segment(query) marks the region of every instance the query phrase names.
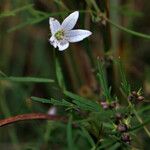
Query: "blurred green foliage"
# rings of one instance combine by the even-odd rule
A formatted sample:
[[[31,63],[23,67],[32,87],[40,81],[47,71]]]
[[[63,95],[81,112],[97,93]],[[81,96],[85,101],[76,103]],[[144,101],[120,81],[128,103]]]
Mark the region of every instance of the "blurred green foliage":
[[[0,81],[0,117],[1,119],[20,114],[35,112],[47,113],[51,105],[56,105],[58,110],[58,115],[68,116],[69,120],[66,124],[54,121],[43,121],[39,120],[25,121],[6,126],[0,128],[0,149],[12,149],[16,150],[25,149],[30,149],[34,150],[43,149],[94,149],[119,149],[129,149],[133,148],[142,149],[148,149],[150,140],[142,128],[149,123],[149,114],[150,110],[148,97],[150,96],[150,83],[149,76],[150,72],[149,65],[149,40],[145,40],[145,38],[149,39],[149,16],[147,12],[150,7],[149,0],[140,1],[116,0],[114,5],[111,1],[97,0],[84,0],[80,1],[74,0],[28,0],[24,1],[16,0],[0,0]],[[137,115],[133,120],[133,128],[131,128],[133,139],[132,147],[117,141],[113,135],[105,140],[100,136],[107,137],[107,133],[111,133],[113,126],[107,122],[111,122],[111,115],[116,112],[102,110],[98,102],[105,97],[109,100],[114,100],[117,94],[120,103],[127,106],[126,98],[122,96],[119,87],[126,96],[133,90],[143,89],[147,102],[133,109],[133,113]],[[85,40],[81,43],[73,44],[64,52],[59,52],[52,47],[48,41],[50,34],[48,19],[52,16],[62,21],[68,14],[75,10],[80,10],[80,17],[76,28],[85,28],[90,30],[94,33],[91,38]],[[105,27],[105,22],[98,22],[99,18],[93,14],[88,12],[91,10],[95,12],[99,11],[100,8],[109,19]],[[126,71],[122,73],[123,69],[114,63],[112,59],[116,59],[120,56]],[[97,67],[97,57],[104,58],[106,70],[101,66]],[[73,123],[79,123],[79,128],[73,127]],[[146,34],[141,34],[127,29],[132,29]],[[143,122],[139,121],[139,115],[142,116]],[[143,39],[132,35],[143,36]],[[110,25],[117,26],[118,30]],[[129,111],[123,109],[119,112]],[[100,81],[100,83],[97,77],[97,71]],[[107,130],[103,131],[104,126]],[[126,31],[124,35],[122,31]],[[129,80],[126,79],[125,74]]]

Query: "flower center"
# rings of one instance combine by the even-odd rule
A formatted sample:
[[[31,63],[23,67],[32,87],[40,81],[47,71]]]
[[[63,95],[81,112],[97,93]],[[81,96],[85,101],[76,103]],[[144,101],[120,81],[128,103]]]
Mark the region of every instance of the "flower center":
[[[54,35],[57,40],[62,40],[64,37],[64,31],[62,30],[60,30],[56,32],[55,35]]]

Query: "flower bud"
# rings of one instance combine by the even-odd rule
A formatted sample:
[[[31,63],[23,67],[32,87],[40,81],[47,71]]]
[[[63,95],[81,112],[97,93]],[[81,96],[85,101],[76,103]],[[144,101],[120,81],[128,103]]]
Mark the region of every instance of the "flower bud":
[[[115,101],[113,102],[108,106],[112,109],[117,108],[115,109],[119,108],[119,103]]]
[[[137,100],[139,101],[143,101],[144,99],[144,97],[142,96],[138,96]]]
[[[117,113],[116,115],[116,119],[121,120],[122,118],[122,114],[121,113]]]
[[[128,98],[129,101],[133,102],[135,98],[133,95],[129,95]]]
[[[101,107],[102,105],[103,109],[108,109],[109,108],[109,104],[108,103],[104,101],[105,102],[101,102]]]
[[[127,130],[128,129],[126,124],[120,124],[117,126],[117,130],[120,132],[126,132]]]
[[[126,143],[129,144],[130,144],[131,140],[130,135],[127,133],[123,133],[121,137],[121,140]]]
[[[114,118],[115,120],[114,121],[117,126],[121,121],[122,119],[122,114],[120,113],[116,113],[115,117]]]
[[[138,95],[136,91],[132,91],[131,94],[135,97],[136,97],[137,99]]]

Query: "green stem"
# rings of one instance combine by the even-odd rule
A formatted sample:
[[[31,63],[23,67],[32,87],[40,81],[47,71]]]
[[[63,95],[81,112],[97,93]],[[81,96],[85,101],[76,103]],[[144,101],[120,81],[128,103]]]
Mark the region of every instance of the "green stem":
[[[98,6],[95,1],[96,0],[89,0],[90,2],[94,7],[96,11],[96,12],[100,12],[100,10]]]
[[[133,111],[138,121],[142,124],[144,123],[140,116],[139,116],[137,112],[133,107]],[[143,127],[148,136],[150,137],[150,131],[146,128],[148,127],[144,126]]]
[[[125,32],[133,35],[139,37],[147,39],[150,39],[150,35],[148,35],[134,31],[126,28],[122,26],[117,24],[110,20],[111,19],[106,18],[106,21],[110,23],[112,25],[121,30]]]
[[[143,120],[141,118],[138,114],[136,110],[129,100],[127,100],[129,105],[130,108],[131,106],[131,109],[135,115],[138,121],[142,124],[144,124]],[[150,131],[148,130],[146,126],[143,126],[144,131],[145,131],[148,136],[149,138],[150,136]]]
[[[50,121],[47,122],[46,130],[44,136],[44,141],[46,144],[49,140],[50,134],[51,134],[52,122]]]

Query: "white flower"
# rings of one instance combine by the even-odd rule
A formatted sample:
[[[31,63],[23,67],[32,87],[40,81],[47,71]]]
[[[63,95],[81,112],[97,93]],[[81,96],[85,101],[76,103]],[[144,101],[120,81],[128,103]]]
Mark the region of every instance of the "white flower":
[[[79,16],[79,12],[78,11],[74,11],[76,12],[71,13],[62,23],[61,25],[58,20],[55,19],[50,17],[49,20],[50,28],[52,36],[51,37],[49,40],[51,45],[53,45],[56,49],[58,46],[59,51],[62,51],[68,48],[69,46],[69,42],[71,43],[78,42],[91,35],[92,33],[90,31],[86,30],[76,29],[72,30],[74,27],[77,21]]]
[[[49,108],[48,113],[46,114],[51,115],[56,115],[57,111],[56,107],[52,106],[54,107]]]

